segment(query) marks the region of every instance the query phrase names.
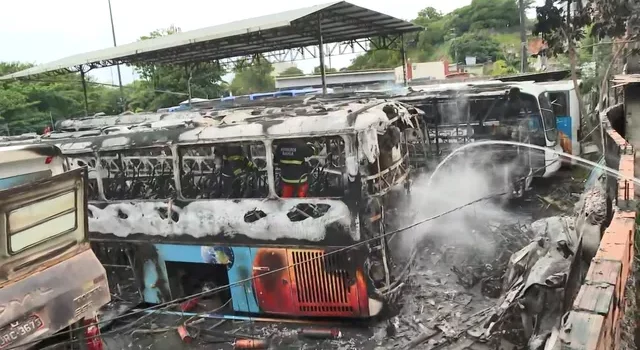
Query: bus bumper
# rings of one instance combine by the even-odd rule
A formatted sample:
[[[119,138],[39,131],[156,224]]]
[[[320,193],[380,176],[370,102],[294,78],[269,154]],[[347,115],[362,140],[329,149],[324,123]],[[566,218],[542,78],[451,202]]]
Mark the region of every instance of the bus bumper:
[[[6,285],[0,289],[0,334],[0,347],[15,347],[23,344],[30,343],[51,335],[85,318],[93,318],[98,309],[110,301],[110,295],[105,271],[92,250],[88,249],[51,267],[28,276],[16,282]]]
[[[561,159],[559,155],[553,152],[545,151],[545,170],[543,176],[545,178],[551,177],[559,171],[562,165]],[[562,147],[557,143],[553,151],[562,152]]]

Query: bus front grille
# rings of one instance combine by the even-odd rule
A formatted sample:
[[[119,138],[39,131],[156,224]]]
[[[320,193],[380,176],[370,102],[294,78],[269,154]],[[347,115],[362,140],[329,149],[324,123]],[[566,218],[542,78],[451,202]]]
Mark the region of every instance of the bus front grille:
[[[323,251],[309,250],[293,250],[291,253],[295,286],[294,297],[297,297],[297,302],[300,312],[307,314],[333,316],[353,314],[357,305],[357,290],[354,279],[349,273],[354,268],[348,268],[346,256],[342,254],[335,254],[325,255]]]

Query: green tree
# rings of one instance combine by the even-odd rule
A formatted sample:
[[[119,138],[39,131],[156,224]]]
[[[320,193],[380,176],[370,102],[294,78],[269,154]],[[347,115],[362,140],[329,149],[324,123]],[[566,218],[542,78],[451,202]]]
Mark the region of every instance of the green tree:
[[[84,98],[80,76],[76,72],[62,75],[39,77],[24,81],[0,81],[0,123],[7,125],[11,134],[18,134],[30,132],[41,132],[45,126],[50,125],[53,118],[54,121],[76,116],[83,116],[85,112]],[[99,112],[115,113],[118,109],[116,94],[108,95],[114,90],[95,83],[91,77],[87,75],[87,92],[88,108],[90,115]],[[0,75],[8,74],[28,68],[30,65],[15,63],[0,63]]]
[[[271,74],[275,68],[265,59],[261,59],[259,60],[254,60],[250,65],[240,68],[235,71],[235,75],[230,85],[230,89],[234,95],[241,95],[262,92],[274,91],[275,87],[275,79]]]
[[[281,76],[300,76],[304,75],[304,72],[297,67],[293,66],[286,69],[279,74]]]
[[[347,68],[350,70],[381,69],[382,68],[393,68],[401,64],[402,60],[398,52],[387,50],[372,50],[353,59],[351,65]]]
[[[335,68],[330,68],[325,65],[325,72],[326,74],[335,73],[337,72],[337,69]],[[314,74],[320,74],[320,66],[316,66],[314,69]]]
[[[481,33],[467,33],[454,40],[449,50],[450,57],[457,57],[459,62],[464,62],[465,57],[469,56],[476,57],[478,63],[482,63],[490,61],[496,61],[501,55],[500,43],[488,35]]]
[[[485,29],[504,30],[512,30],[519,27],[519,12],[517,0],[472,0],[471,4],[457,9],[452,12],[449,28],[459,34]]]
[[[491,75],[496,76],[501,76],[518,73],[518,70],[514,67],[510,65],[504,60],[497,60],[497,61],[493,63],[493,67],[491,73]]]
[[[418,12],[418,15],[412,22],[426,29],[417,33],[415,37],[407,42],[407,46],[410,52],[409,56],[419,61],[428,60],[435,51],[435,46],[444,43],[447,32],[447,28],[450,18],[444,15],[433,7],[428,7]]]
[[[134,92],[137,99],[128,103],[135,102],[133,106],[129,104],[128,109],[135,108],[153,111],[163,107],[173,106],[188,98],[189,84],[190,83],[192,97],[212,98],[221,96],[225,89],[221,76],[226,72],[216,63],[203,62],[198,64],[180,65],[164,65],[142,64],[136,65],[136,69],[140,76],[143,83],[132,85],[136,89],[146,89],[153,93]],[[142,36],[139,40],[146,40],[178,33],[181,31],[179,27],[171,26],[170,27],[154,31],[146,36]]]
[[[517,0],[472,0],[470,5],[459,8],[448,14],[443,14],[433,7],[427,7],[418,12],[417,17],[411,21],[417,25],[424,27],[426,29],[413,35],[405,35],[406,56],[414,62],[421,62],[440,59],[450,53],[450,57],[455,57],[455,50],[448,50],[448,44],[471,47],[471,43],[463,43],[465,36],[479,33],[509,33],[516,32],[520,25],[519,12]],[[396,67],[401,64],[402,60],[397,43],[391,47],[395,51],[371,50],[353,60],[349,69],[386,69]],[[500,56],[494,40],[487,39],[489,35],[483,34],[481,43],[472,50],[478,52],[480,62],[489,50],[489,57]],[[525,6],[531,6],[535,0],[525,0]],[[464,56],[459,53],[458,58],[463,61]]]

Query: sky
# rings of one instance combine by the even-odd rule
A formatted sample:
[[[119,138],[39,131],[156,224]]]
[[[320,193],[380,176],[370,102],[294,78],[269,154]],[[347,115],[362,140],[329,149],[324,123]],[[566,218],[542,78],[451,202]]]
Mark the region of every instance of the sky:
[[[109,13],[108,0],[23,0],[19,1],[4,1],[0,15],[0,61],[18,61],[40,64],[77,54],[113,46]],[[117,44],[130,43],[154,30],[175,25],[186,31],[328,2],[324,0],[287,1],[283,0],[205,1],[201,0],[111,0]],[[415,18],[418,11],[431,5],[444,13],[469,4],[472,0],[392,0],[350,0],[354,4],[407,20]],[[117,84],[116,68],[104,68],[89,73],[102,82]],[[333,56],[331,62],[333,68],[347,67],[357,54]],[[299,68],[309,74],[318,63],[317,59],[295,62]],[[122,67],[123,84],[129,83],[136,78],[135,72],[129,67]]]

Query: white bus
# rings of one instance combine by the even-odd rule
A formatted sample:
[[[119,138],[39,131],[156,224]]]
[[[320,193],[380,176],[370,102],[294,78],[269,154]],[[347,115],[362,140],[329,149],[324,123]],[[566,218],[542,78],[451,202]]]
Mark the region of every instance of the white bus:
[[[538,83],[545,88],[548,94],[557,123],[559,138],[559,144],[564,152],[577,156],[581,154],[581,146],[580,141],[584,136],[580,134],[581,124],[581,115],[577,93],[574,87],[573,81],[567,80],[562,81]],[[582,84],[578,81],[579,86]]]

